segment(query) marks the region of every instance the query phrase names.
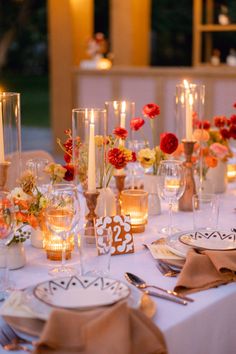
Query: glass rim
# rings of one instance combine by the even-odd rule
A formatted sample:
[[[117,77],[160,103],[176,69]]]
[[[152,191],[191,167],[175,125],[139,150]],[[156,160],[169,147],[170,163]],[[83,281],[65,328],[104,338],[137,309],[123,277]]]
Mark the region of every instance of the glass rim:
[[[0,92],[0,97],[2,97],[6,98],[16,96],[20,96],[20,93],[14,92],[8,92],[2,91],[4,92]]]
[[[106,110],[104,108],[100,108],[94,107],[96,108],[88,107],[90,108],[86,107],[84,107],[79,108],[74,108],[72,109],[72,113],[81,113],[88,112],[90,113],[91,111],[103,113],[106,113]]]
[[[148,195],[148,192],[142,189],[126,189],[122,191],[121,190],[121,195],[135,196],[137,197],[144,196]]]
[[[175,164],[183,165],[184,161],[178,160],[164,160],[160,161],[160,164],[174,163]]]
[[[112,104],[115,102],[119,104],[121,104],[123,102],[133,104],[135,105],[135,101],[125,100],[120,100],[122,99],[118,100],[113,100],[105,101],[105,105]]]
[[[194,88],[203,88],[201,89],[205,88],[205,84],[199,84],[193,83],[189,83],[189,87],[187,87],[182,83],[178,83],[180,84],[176,84],[176,88],[190,89],[192,88],[196,89]]]
[[[219,195],[218,195],[214,193],[208,193],[201,192],[197,193],[193,195],[193,200],[194,198],[198,198],[207,199],[205,200],[209,199],[209,200],[213,198],[219,199]]]

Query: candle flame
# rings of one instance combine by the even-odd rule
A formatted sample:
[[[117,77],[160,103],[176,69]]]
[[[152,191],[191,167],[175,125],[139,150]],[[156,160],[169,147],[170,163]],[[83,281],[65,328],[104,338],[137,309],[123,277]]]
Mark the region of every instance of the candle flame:
[[[122,101],[121,108],[121,113],[125,113],[126,109],[126,102],[124,101]]]
[[[184,88],[188,89],[189,87],[189,83],[185,78],[183,81]]]
[[[95,110],[91,109],[90,122],[92,124],[94,124],[94,111]]]
[[[117,101],[114,101],[113,103],[113,107],[116,112],[118,109],[118,105]]]

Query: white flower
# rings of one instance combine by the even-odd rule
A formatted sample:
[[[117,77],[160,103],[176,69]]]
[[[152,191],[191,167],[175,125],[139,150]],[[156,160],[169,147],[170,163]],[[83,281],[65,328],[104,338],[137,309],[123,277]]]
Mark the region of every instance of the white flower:
[[[17,187],[15,188],[11,191],[10,196],[11,199],[24,200],[29,200],[30,198],[30,196],[24,192],[22,188],[21,187]]]

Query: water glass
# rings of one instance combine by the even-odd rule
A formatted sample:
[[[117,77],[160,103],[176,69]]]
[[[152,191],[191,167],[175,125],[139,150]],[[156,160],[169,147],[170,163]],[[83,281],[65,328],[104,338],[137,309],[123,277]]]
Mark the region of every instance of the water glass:
[[[111,245],[112,239],[111,229],[105,229],[107,228],[97,230],[96,228],[90,227],[85,227],[79,231],[79,235],[78,239],[81,267],[81,271],[82,275],[92,275],[107,276],[109,275],[110,267]]]
[[[215,194],[199,193],[200,194],[195,194],[193,197],[193,224],[194,230],[205,229],[205,230],[210,229],[216,229],[218,225],[219,209],[219,196]]]

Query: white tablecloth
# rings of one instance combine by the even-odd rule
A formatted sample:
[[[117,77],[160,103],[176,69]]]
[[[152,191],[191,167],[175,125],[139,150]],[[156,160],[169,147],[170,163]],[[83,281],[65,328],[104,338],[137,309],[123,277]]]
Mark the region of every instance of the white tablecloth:
[[[195,303],[190,303],[186,306],[179,305],[171,302],[159,299],[154,299],[157,304],[157,312],[153,320],[164,333],[168,346],[169,354],[236,354],[236,282],[216,288],[190,295],[195,299]],[[151,284],[155,284],[167,288],[173,288],[176,282],[176,278],[167,278],[162,276],[156,267],[155,263],[148,250],[143,248],[142,243],[156,239],[159,231],[167,223],[167,212],[165,208],[162,214],[155,217],[150,218],[145,233],[134,235],[135,241],[135,253],[130,255],[113,256],[111,260],[111,276],[124,280],[124,272],[129,271],[139,275]],[[27,263],[25,267],[15,271],[11,271],[11,277],[16,282],[16,287],[21,288],[32,285],[49,278],[48,273],[49,266],[52,262],[47,261],[43,250],[34,249],[28,242],[27,247]],[[220,196],[220,208],[219,227],[229,230],[232,227],[236,227],[236,213],[234,209],[236,206],[236,191],[231,184],[230,190],[225,194]],[[183,230],[187,230],[192,229],[192,212],[179,212],[174,215],[174,221],[175,225]],[[79,260],[78,253],[75,253],[71,262],[79,269]],[[6,353],[1,348],[0,353]]]

